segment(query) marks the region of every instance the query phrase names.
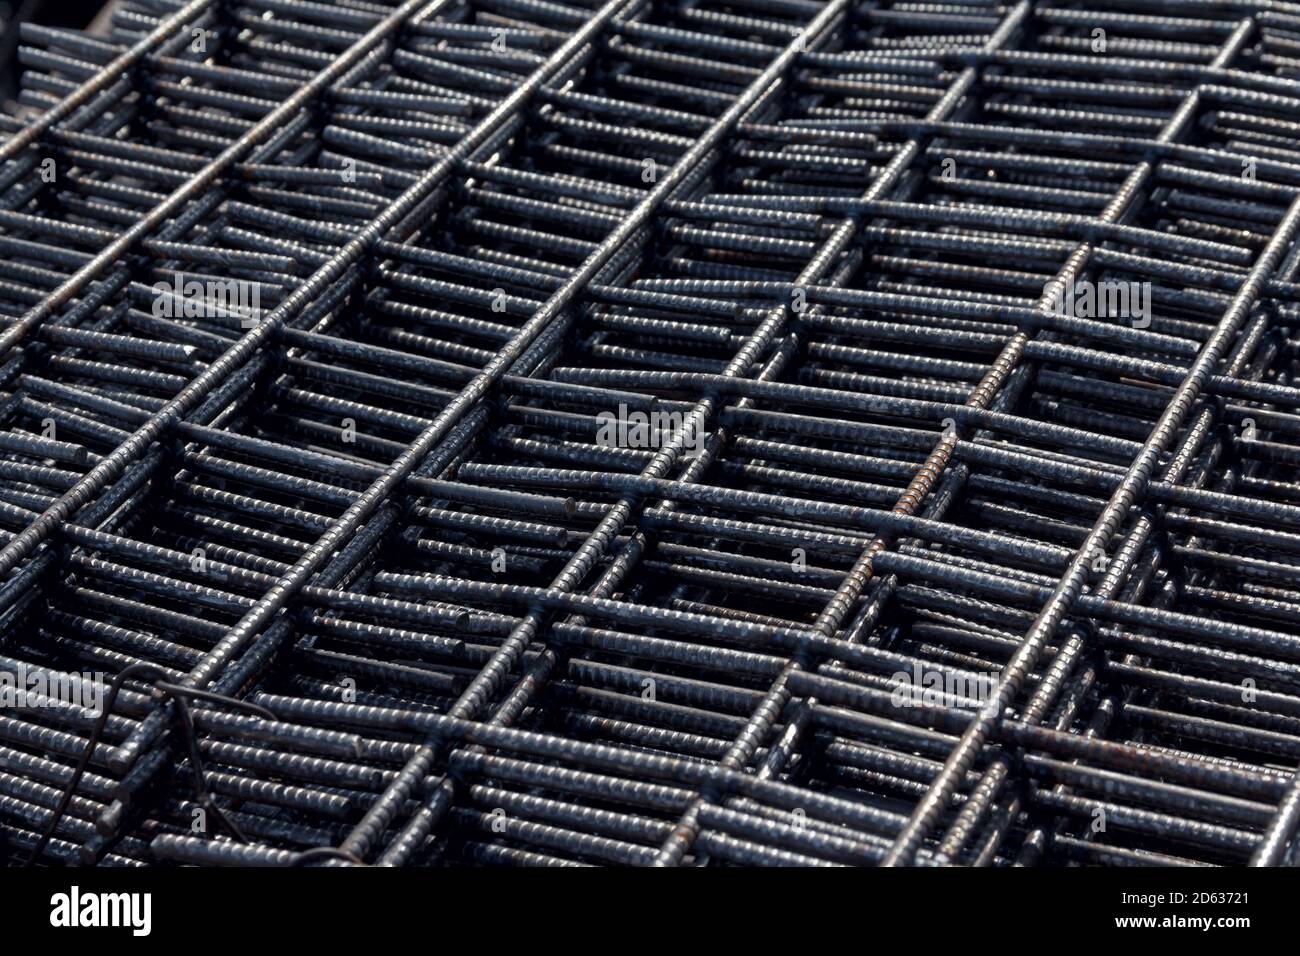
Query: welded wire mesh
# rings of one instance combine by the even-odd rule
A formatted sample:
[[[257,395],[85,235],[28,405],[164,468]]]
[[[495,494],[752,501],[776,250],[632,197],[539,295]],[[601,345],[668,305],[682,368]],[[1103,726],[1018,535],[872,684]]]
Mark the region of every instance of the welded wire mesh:
[[[1290,863],[1300,811],[1300,391],[1297,374],[1300,5],[1186,0],[900,3],[795,0],[370,2],[126,0],[115,11],[111,41],[44,27],[25,31],[23,90],[0,143],[0,679],[0,857],[9,863],[523,865],[1201,865]]]

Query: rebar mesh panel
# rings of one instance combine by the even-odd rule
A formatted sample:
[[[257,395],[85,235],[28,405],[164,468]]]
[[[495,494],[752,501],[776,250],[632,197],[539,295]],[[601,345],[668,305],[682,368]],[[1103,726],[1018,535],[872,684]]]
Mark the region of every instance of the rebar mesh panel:
[[[127,0],[114,12],[112,42],[49,27],[25,30],[23,91],[0,144],[0,634],[0,670],[27,692],[0,713],[0,854],[12,864],[777,865],[1217,865],[1290,863],[1300,805],[1300,436],[1296,297],[1300,9],[1268,2],[1018,2],[438,0],[405,4]]]

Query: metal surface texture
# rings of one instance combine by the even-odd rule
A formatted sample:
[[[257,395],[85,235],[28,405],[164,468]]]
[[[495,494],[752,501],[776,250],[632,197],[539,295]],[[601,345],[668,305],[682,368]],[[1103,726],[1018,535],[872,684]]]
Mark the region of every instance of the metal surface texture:
[[[1300,788],[1300,5],[1252,0],[937,1],[795,0],[123,0],[107,39],[41,26],[23,31],[23,90],[0,126],[0,862],[14,866],[1279,866],[1298,862]]]

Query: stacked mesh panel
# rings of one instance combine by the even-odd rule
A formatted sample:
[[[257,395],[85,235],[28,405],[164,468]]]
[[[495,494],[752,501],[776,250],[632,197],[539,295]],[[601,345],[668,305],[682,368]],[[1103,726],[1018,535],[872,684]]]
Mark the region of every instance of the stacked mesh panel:
[[[1300,6],[1262,2],[874,3],[857,0],[348,2],[127,0],[115,9],[111,41],[42,27],[25,32],[25,83],[0,145],[0,670],[56,688],[97,689],[96,707],[50,692],[0,709],[0,859],[15,865],[1274,865],[1291,862],[1300,807],[1300,390],[1298,386]]]

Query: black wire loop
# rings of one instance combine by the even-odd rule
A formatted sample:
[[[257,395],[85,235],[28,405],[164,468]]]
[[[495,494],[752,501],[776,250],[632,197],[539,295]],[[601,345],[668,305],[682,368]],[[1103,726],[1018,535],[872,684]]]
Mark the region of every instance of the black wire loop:
[[[136,677],[155,678],[152,685],[154,694],[161,701],[169,698],[176,703],[175,717],[186,741],[192,779],[198,803],[215,817],[228,832],[241,843],[249,843],[248,837],[218,805],[206,785],[203,775],[203,765],[189,699],[196,699],[238,710],[269,720],[277,720],[276,715],[265,707],[217,693],[170,682],[161,668],[145,663],[133,663],[116,674],[112,682],[84,751],[45,829],[23,867],[32,867],[40,857],[66,813],[96,748],[100,742],[125,680]]]

